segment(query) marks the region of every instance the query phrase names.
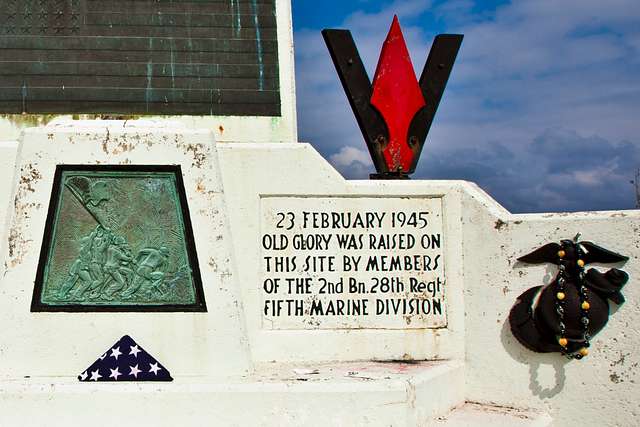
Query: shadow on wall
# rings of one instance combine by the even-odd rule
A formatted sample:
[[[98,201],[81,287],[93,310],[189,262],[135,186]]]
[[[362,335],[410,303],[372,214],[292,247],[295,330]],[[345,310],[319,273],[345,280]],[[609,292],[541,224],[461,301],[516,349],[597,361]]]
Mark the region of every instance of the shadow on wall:
[[[529,387],[532,393],[542,399],[546,399],[554,397],[562,391],[564,387],[566,378],[565,369],[565,365],[571,361],[563,357],[556,353],[536,353],[529,350],[522,346],[515,338],[511,332],[509,324],[508,313],[503,322],[501,333],[501,341],[504,348],[511,358],[518,362],[529,366]],[[541,278],[540,285],[547,286],[553,281],[558,269],[552,265],[546,265],[543,278]],[[516,270],[540,267],[517,261],[512,268]],[[554,374],[553,379],[546,382],[544,377],[550,377],[541,375],[541,371],[545,372],[553,369]]]
[[[513,336],[510,330],[508,316],[504,318],[501,334],[501,341],[504,348],[509,355],[513,359],[518,362],[529,366],[529,387],[532,393],[542,399],[546,399],[554,397],[562,391],[566,380],[565,365],[572,361],[563,357],[556,353],[542,354],[532,352],[521,346]],[[549,366],[555,373],[554,378],[550,384],[541,379],[540,370],[546,371]]]

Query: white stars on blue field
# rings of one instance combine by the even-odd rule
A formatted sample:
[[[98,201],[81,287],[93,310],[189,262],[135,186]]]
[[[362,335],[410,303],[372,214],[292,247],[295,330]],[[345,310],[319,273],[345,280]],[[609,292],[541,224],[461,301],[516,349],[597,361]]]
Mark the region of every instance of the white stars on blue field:
[[[108,350],[102,355],[78,377],[79,381],[84,382],[115,382],[138,381],[171,381],[173,380],[168,370],[154,358],[137,344],[131,337],[125,335]]]

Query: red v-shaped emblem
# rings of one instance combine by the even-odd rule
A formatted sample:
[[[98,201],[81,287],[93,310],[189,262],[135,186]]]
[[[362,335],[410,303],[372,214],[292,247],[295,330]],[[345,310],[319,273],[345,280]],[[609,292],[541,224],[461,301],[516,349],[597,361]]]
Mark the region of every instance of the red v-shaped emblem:
[[[414,172],[423,146],[443,93],[462,41],[463,36],[444,34],[436,36],[419,81],[418,81],[396,16],[384,43],[372,86],[350,32],[346,30],[323,30],[323,35],[346,94],[365,140],[377,172],[371,178],[407,178],[409,174]]]
[[[373,82],[373,93],[371,99],[371,103],[382,116],[387,126],[389,135],[388,141],[383,151],[384,159],[389,170],[393,172],[409,171],[414,159],[414,151],[409,147],[408,134],[409,128],[414,117],[426,104],[423,94],[417,80],[411,60],[397,17],[395,16],[387,37],[383,45]]]

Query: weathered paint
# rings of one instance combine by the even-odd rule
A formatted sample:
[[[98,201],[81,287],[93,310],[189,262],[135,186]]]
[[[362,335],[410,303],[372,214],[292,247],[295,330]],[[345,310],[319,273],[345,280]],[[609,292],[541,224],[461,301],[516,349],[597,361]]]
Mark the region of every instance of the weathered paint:
[[[146,111],[149,112],[149,105],[152,99],[153,91],[152,85],[153,75],[153,60],[151,59],[147,62],[146,73],[146,89],[145,93]],[[152,50],[153,48],[153,38],[149,38],[149,49]]]
[[[18,174],[14,182],[11,220],[6,232],[12,236],[11,249],[3,244],[0,277],[0,300],[11,299],[18,303],[9,305],[0,317],[13,319],[20,324],[31,323],[21,307],[31,299],[28,289],[33,289],[34,271],[41,246],[56,164],[129,164],[180,165],[197,249],[204,257],[199,262],[209,313],[155,313],[146,318],[134,313],[119,313],[82,320],[77,316],[58,313],[30,313],[36,324],[22,340],[13,332],[0,337],[0,359],[8,363],[7,369],[0,368],[0,378],[48,375],[45,370],[56,376],[80,369],[104,347],[127,331],[141,340],[158,343],[154,337],[173,336],[178,347],[188,347],[195,342],[204,343],[203,351],[185,359],[169,350],[166,343],[154,346],[174,375],[180,372],[190,375],[200,371],[207,376],[244,375],[250,366],[242,322],[237,305],[239,298],[227,291],[239,286],[224,284],[235,279],[235,268],[230,263],[230,239],[224,218],[225,211],[212,132],[196,131],[164,123],[108,122],[74,122],[26,131],[20,149],[17,168]],[[39,351],[34,349],[31,360],[24,355],[25,343],[33,338],[39,341],[49,354],[60,354],[64,357],[52,364],[37,362]],[[81,340],[62,339],[60,332],[75,327]],[[223,332],[216,337],[208,336],[206,332],[218,329],[222,323],[226,325]],[[209,257],[215,258],[219,270],[215,272],[208,262]],[[78,361],[69,354],[77,354],[82,361],[79,368]],[[15,333],[23,328],[16,324]],[[206,228],[212,234],[200,232]],[[210,236],[222,236],[218,241]],[[12,349],[7,354],[8,342]]]
[[[234,33],[236,38],[240,37],[240,33],[242,28],[241,20],[240,7],[240,1],[242,0],[230,0],[231,2],[231,8],[230,6],[231,13],[235,15],[235,18],[233,26],[234,28]]]
[[[256,44],[257,58],[259,69],[259,89],[262,90],[264,89],[264,68],[263,57],[262,40],[258,13],[256,0],[251,0],[253,19],[255,30]]]

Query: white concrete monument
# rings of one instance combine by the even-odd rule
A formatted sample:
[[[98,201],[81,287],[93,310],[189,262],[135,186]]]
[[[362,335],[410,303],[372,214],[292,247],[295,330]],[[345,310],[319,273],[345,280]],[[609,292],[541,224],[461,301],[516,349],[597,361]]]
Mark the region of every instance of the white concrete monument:
[[[276,0],[281,115],[277,117],[227,117],[121,120],[74,120],[66,116],[41,126],[1,134],[0,199],[0,425],[241,425],[548,426],[553,425],[628,426],[640,424],[637,390],[640,334],[638,238],[638,211],[511,215],[472,183],[460,181],[346,181],[308,144],[296,142],[290,11],[288,0]],[[157,296],[179,291],[184,276],[168,267],[173,261],[129,238],[130,251],[111,263],[119,244],[117,211],[102,207],[127,195],[101,196],[96,181],[65,203],[83,203],[101,230],[95,234],[47,229],[48,217],[61,206],[52,195],[56,170],[61,165],[180,167],[196,255],[186,274],[199,270],[206,311],[178,308]],[[551,282],[556,267],[523,265],[515,259],[549,242],[573,237],[577,234],[630,257],[624,268],[632,278],[624,293],[627,300],[592,341],[591,355],[573,362],[556,353],[538,354],[521,347],[509,330],[508,314],[517,297],[530,287]],[[51,235],[61,237],[54,242],[79,241],[63,259],[76,288],[88,276],[86,296],[72,288],[73,301],[52,278],[62,309],[32,311],[37,272]],[[119,358],[139,356],[134,349],[109,347],[128,334],[171,373],[172,382],[128,382],[137,370],[155,373],[159,365],[96,374],[114,381],[92,381],[86,369],[96,358],[115,364]],[[125,286],[141,285],[157,304],[148,310],[113,309],[108,296],[144,307],[146,300],[133,292],[104,293],[108,283],[120,292],[118,271]],[[182,231],[177,225],[159,237],[168,241]],[[149,218],[162,218],[169,210],[145,211]],[[62,208],[56,224],[71,221]],[[151,231],[136,234],[143,241]],[[161,191],[149,184],[149,194]]]

